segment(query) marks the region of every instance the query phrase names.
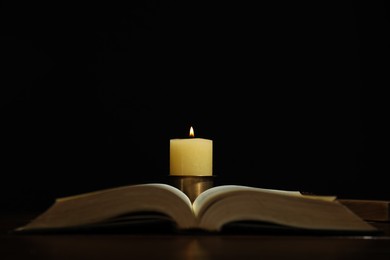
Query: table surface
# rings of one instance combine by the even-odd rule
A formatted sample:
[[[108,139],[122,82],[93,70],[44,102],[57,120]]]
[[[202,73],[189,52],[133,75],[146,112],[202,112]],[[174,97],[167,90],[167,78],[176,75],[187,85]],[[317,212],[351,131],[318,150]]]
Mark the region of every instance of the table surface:
[[[8,232],[28,222],[36,214],[0,214],[0,259],[114,259],[231,259],[280,259],[284,258],[293,259],[390,259],[390,223],[372,223],[384,231],[382,235],[372,236],[338,236],[290,235],[240,234],[162,234],[40,234],[13,234]]]

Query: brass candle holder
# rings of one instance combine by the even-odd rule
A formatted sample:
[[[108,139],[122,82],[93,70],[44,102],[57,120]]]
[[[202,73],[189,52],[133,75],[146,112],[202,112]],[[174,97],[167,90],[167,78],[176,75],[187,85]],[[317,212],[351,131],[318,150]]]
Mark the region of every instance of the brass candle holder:
[[[171,175],[169,176],[170,180],[170,184],[184,192],[189,198],[192,203],[196,198],[197,196],[206,190],[214,186],[214,180],[215,176],[193,176],[175,175]]]

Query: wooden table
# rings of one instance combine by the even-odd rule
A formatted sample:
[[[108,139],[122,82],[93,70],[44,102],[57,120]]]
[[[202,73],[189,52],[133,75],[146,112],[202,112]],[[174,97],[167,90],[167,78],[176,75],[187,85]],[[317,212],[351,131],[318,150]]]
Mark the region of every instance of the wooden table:
[[[14,228],[26,223],[33,215],[25,213],[21,214],[1,214],[0,219],[0,260],[17,259],[117,259],[200,259],[204,260],[213,259],[317,259],[390,259],[390,223],[374,224],[386,232],[381,236],[329,236],[295,235],[227,234],[229,235],[183,234],[179,235],[173,234],[61,234],[19,235],[8,233]]]

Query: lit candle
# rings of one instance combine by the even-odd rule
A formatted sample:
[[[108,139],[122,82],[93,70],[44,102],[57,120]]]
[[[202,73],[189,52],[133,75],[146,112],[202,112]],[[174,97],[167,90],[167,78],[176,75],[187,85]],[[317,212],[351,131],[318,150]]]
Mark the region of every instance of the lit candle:
[[[190,131],[190,138],[184,139],[170,139],[170,175],[183,176],[212,176],[212,147],[213,145],[212,140],[200,138],[193,138],[195,137],[193,128],[191,126]]]

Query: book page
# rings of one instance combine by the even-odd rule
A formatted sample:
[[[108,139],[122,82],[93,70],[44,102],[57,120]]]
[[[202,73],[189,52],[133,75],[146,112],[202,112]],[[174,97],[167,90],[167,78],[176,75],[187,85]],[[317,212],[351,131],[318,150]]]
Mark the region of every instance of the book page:
[[[223,195],[212,203],[206,202],[201,206],[200,210],[197,208],[199,222],[199,227],[207,230],[218,231],[226,224],[236,221],[256,221],[270,223],[294,228],[329,231],[359,232],[372,232],[377,230],[361,219],[351,211],[340,203],[336,201],[332,201],[320,200],[276,192],[243,188],[238,188],[232,187],[228,194]]]
[[[151,187],[156,187],[162,189],[168,190],[168,191],[173,193],[179,197],[188,204],[189,207],[192,207],[190,199],[181,191],[178,189],[170,185],[162,183],[148,183],[144,184],[136,184],[128,186],[123,186],[95,191],[65,197],[61,198],[57,198],[57,201],[62,201],[79,199],[85,197],[97,195],[110,192],[125,190],[129,189],[129,187],[142,187],[142,186],[146,187],[150,186]]]
[[[39,216],[34,220],[18,230],[61,228],[89,225],[103,222],[118,216],[140,212],[157,212],[165,214],[172,218],[181,228],[186,228],[193,227],[196,222],[192,210],[191,200],[182,192],[178,189],[170,185],[157,183],[150,184],[140,184],[108,189],[57,199],[53,206]]]
[[[297,191],[292,191],[272,189],[268,189],[239,185],[224,185],[220,186],[217,186],[209,189],[200,194],[196,199],[193,204],[193,208],[195,216],[200,216],[210,205],[222,198],[228,196],[239,191],[254,191],[265,192],[269,193],[286,195],[298,197],[302,197],[316,199],[321,200],[332,201],[336,199],[336,196],[326,196],[308,195],[304,195]]]

